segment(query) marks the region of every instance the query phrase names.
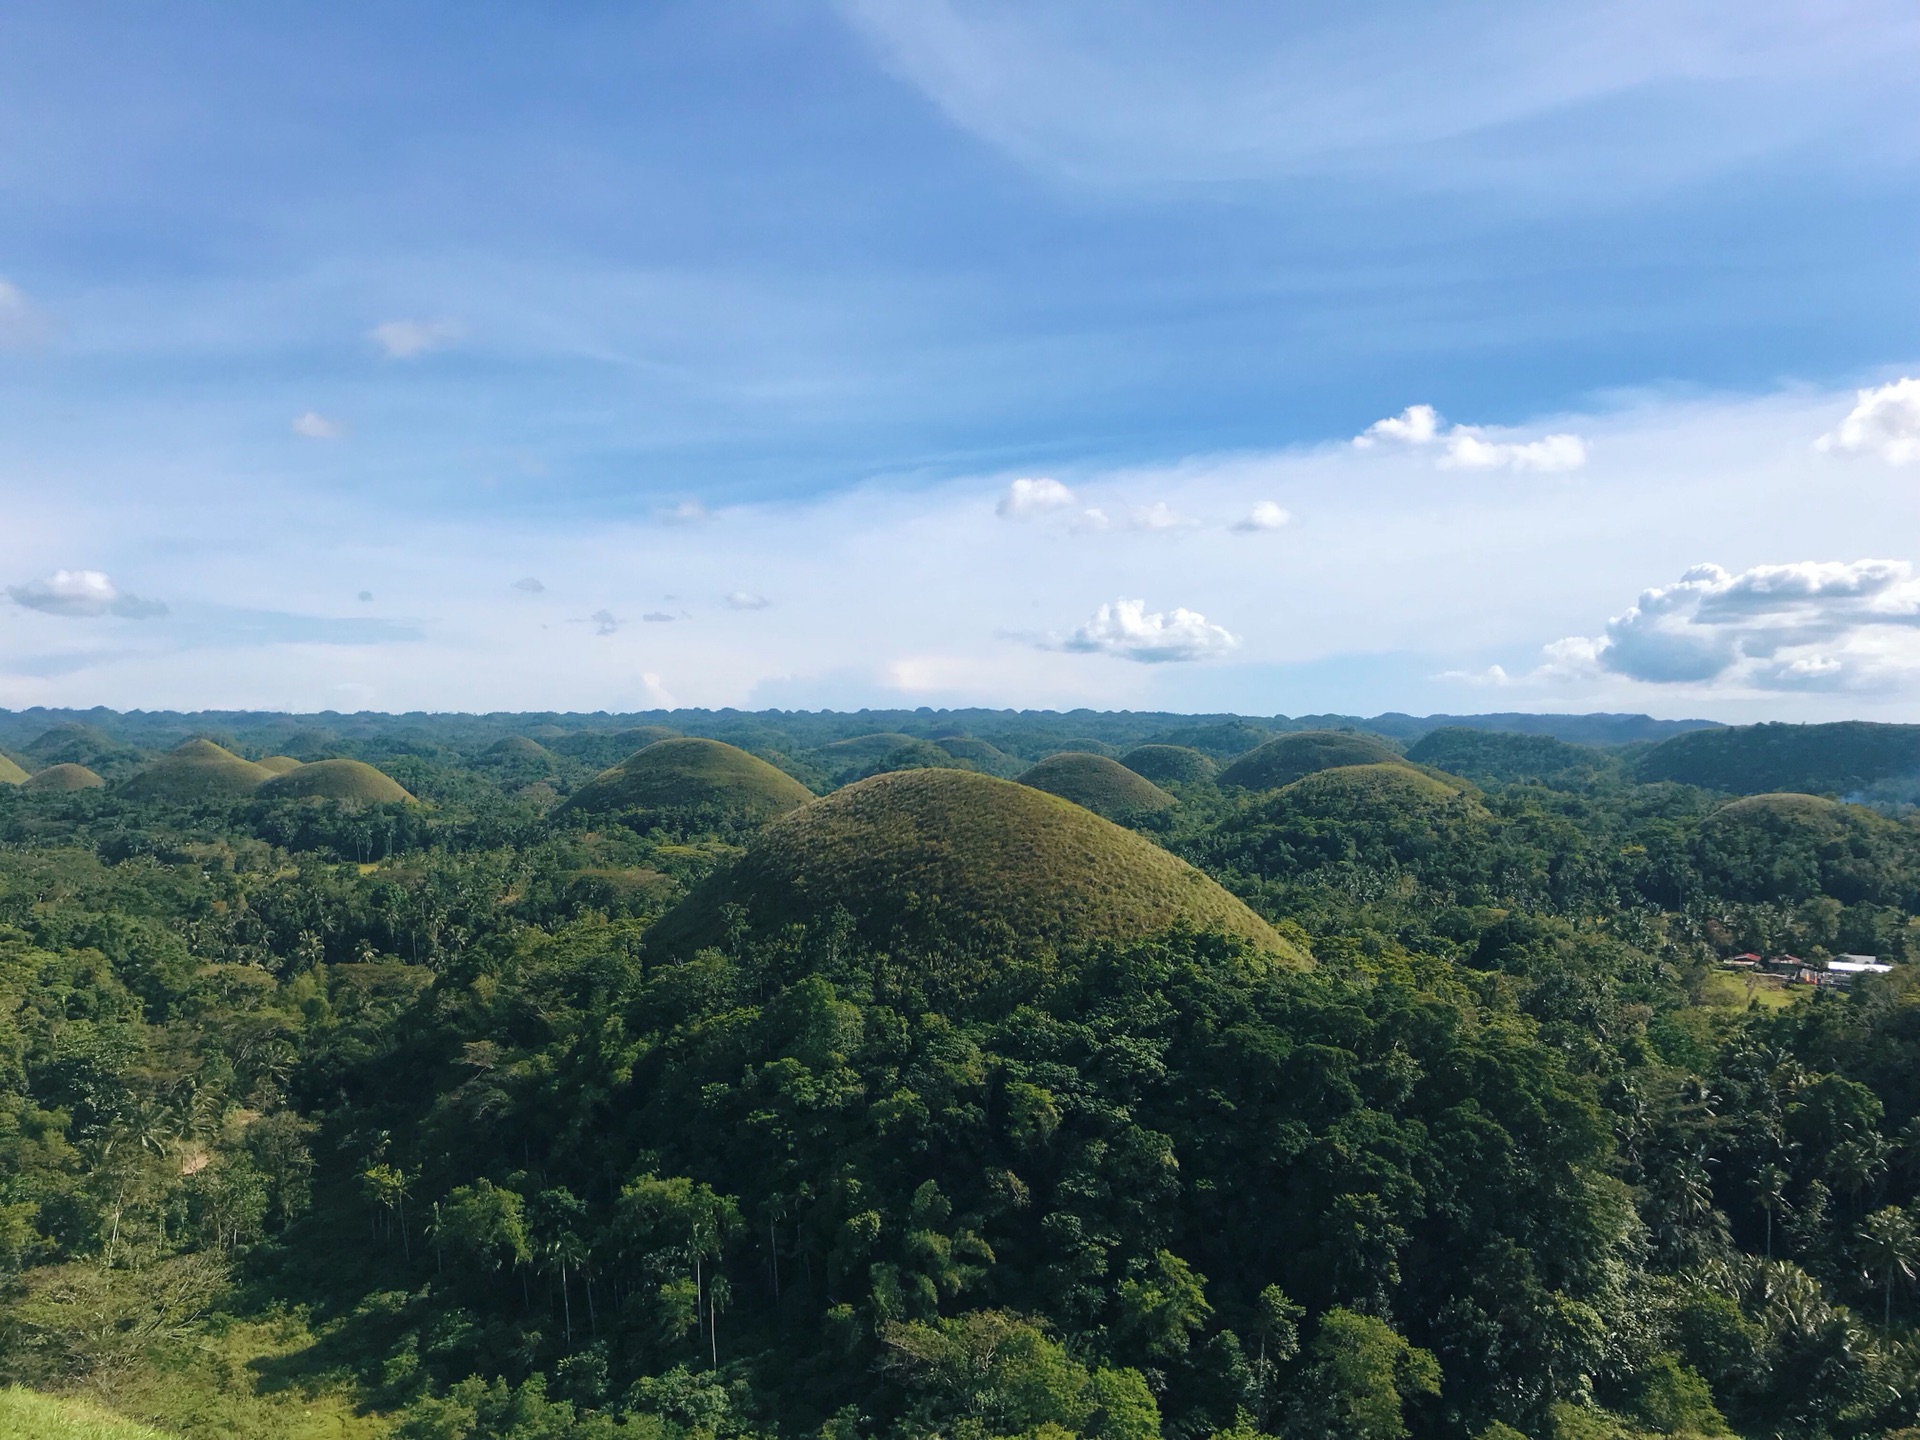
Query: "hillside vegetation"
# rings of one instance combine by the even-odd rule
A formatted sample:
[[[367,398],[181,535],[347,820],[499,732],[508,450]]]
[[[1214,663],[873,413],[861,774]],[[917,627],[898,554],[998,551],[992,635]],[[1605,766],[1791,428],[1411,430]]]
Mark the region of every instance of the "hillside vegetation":
[[[1600,772],[1612,763],[1606,753],[1543,735],[1530,735],[1457,727],[1445,727],[1429,732],[1408,749],[1404,758],[1410,762],[1430,766],[1483,784],[1552,779],[1563,783]]]
[[[124,1419],[83,1400],[55,1398],[15,1386],[0,1389],[0,1440],[172,1440],[160,1431]]]
[[[1297,949],[1206,876],[1140,837],[1076,805],[1024,785],[963,771],[919,770],[888,773],[848,786],[767,828],[738,862],[701,885],[659,923],[653,943],[681,953],[723,937],[728,906],[737,906],[753,928],[766,933],[793,922],[827,924],[841,910],[869,943],[885,943],[897,933],[968,948],[1036,940],[1058,945],[1149,936],[1179,924],[1233,935],[1293,962],[1304,958]]]
[[[1920,777],[1920,726],[1851,721],[1812,725],[1766,724],[1695,731],[1661,742],[1638,759],[1637,772],[1645,780],[1668,780],[1736,794],[1799,792],[1847,796],[1892,779]]]
[[[1112,820],[1124,820],[1166,809],[1177,803],[1174,797],[1119,762],[1106,757],[1080,753],[1065,753],[1051,756],[1018,775],[1019,783],[1054,794]]]
[[[30,773],[4,754],[0,754],[0,784],[20,784],[25,782]]]
[[[1224,788],[1251,790],[1276,790],[1314,772],[1344,766],[1399,762],[1400,752],[1380,739],[1352,732],[1326,731],[1303,731],[1277,737],[1244,754],[1221,772],[1217,782]]]

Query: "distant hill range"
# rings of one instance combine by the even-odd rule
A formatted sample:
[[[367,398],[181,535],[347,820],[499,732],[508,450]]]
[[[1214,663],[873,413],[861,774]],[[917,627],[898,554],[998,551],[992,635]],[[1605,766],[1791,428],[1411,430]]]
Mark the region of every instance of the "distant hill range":
[[[1920,793],[1920,726],[1848,721],[1802,725],[1773,723],[1700,731],[1676,736],[1639,755],[1633,770],[1637,778],[1648,781],[1676,781],[1731,793],[1750,795],[1785,792],[1911,803]]]
[[[614,765],[652,739],[675,734],[720,740],[753,752],[852,752],[879,743],[932,742],[986,770],[1010,774],[1061,749],[1118,755],[1145,744],[1181,745],[1225,765],[1281,733],[1352,729],[1387,737],[1405,748],[1438,728],[1461,728],[1542,736],[1577,744],[1612,747],[1659,742],[1687,732],[1719,728],[1707,720],[1659,720],[1636,714],[1337,715],[1264,716],[1131,711],[902,710],[842,712],[685,710],[626,713],[318,713],[65,710],[38,708],[0,712],[0,750],[46,765],[64,761],[90,765],[112,778],[149,756],[201,735],[238,752],[313,760],[341,755],[375,761],[402,755],[476,754],[511,737],[527,737],[545,749],[600,766]],[[994,763],[960,752],[960,744],[974,745]]]

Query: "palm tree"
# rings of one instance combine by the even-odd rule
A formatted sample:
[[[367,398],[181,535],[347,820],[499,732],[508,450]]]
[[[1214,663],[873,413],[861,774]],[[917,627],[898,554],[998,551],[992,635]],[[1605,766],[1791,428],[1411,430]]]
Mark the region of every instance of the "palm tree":
[[[1914,1278],[1916,1261],[1920,1261],[1920,1235],[1904,1212],[1897,1207],[1887,1206],[1869,1216],[1859,1232],[1863,1243],[1864,1259],[1870,1272],[1877,1272],[1883,1277],[1884,1289],[1883,1325],[1891,1326],[1891,1298],[1895,1280]]]
[[[1753,1184],[1756,1201],[1766,1215],[1766,1259],[1772,1260],[1772,1239],[1775,1213],[1787,1207],[1784,1192],[1789,1179],[1788,1173],[1776,1165],[1768,1165],[1761,1168],[1755,1177]]]

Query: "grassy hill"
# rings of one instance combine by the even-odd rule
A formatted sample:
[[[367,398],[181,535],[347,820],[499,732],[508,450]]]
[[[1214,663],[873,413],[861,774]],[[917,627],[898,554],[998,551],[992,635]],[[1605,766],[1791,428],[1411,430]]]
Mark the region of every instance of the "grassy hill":
[[[1175,798],[1132,770],[1107,757],[1081,753],[1064,753],[1044,759],[1017,777],[1019,782],[1067,799],[1109,819],[1122,820],[1165,809],[1177,803]]]
[[[1133,772],[1158,785],[1168,783],[1191,783],[1214,778],[1218,768],[1213,759],[1201,751],[1185,746],[1149,742],[1124,754],[1120,763]]]
[[[24,783],[30,772],[24,769],[4,754],[0,752],[0,784],[11,784],[16,785]]]
[[[1441,727],[1420,738],[1405,754],[1408,761],[1437,768],[1479,782],[1509,783],[1520,780],[1569,777],[1606,768],[1612,762],[1608,756],[1591,748],[1574,745],[1550,736],[1493,731],[1464,727]]]
[[[1338,767],[1399,762],[1399,752],[1382,740],[1355,732],[1339,731],[1303,731],[1282,735],[1245,754],[1219,774],[1221,787],[1254,790],[1276,790],[1315,772]]]
[[[1446,802],[1462,792],[1460,788],[1430,774],[1394,761],[1332,767],[1312,773],[1283,788],[1282,793],[1295,808],[1313,808],[1331,816],[1376,806]]]
[[[143,801],[157,800],[174,803],[188,803],[209,799],[228,799],[247,795],[272,778],[272,772],[242,758],[202,737],[186,742],[154,761],[120,788],[126,798]]]
[[[1847,903],[1909,903],[1920,893],[1920,834],[1871,810],[1808,794],[1779,793],[1750,796],[1723,806],[1700,824],[1693,845],[1695,867],[1715,892],[1737,899],[1798,901],[1823,893]]]
[[[725,907],[738,903],[756,930],[828,917],[843,906],[860,933],[879,944],[901,935],[923,939],[1028,938],[1063,944],[1152,934],[1180,923],[1236,935],[1294,963],[1307,958],[1212,879],[1141,837],[1067,801],[1027,786],[967,771],[920,770],[889,773],[856,783],[771,825],[736,864],[703,882],[657,925],[651,941],[664,951],[682,953],[722,937]]]
[[[288,755],[271,755],[260,760],[255,763],[272,774],[278,776],[300,767],[303,762]]]
[[[408,791],[375,767],[354,759],[329,759],[306,764],[274,777],[258,788],[261,799],[313,798],[369,804],[407,803],[414,798]]]
[[[707,738],[677,737],[655,741],[595,778],[573,795],[566,809],[583,813],[602,813],[632,809],[667,812],[707,812],[751,819],[772,818],[813,800],[812,792],[776,767],[736,747]]]
[[[0,1440],[169,1440],[165,1433],[125,1419],[82,1400],[54,1397],[16,1386],[0,1389]]]
[[[1694,731],[1666,740],[1642,754],[1635,769],[1639,779],[1681,782],[1734,794],[1793,793],[1852,795],[1880,782],[1920,775],[1920,726],[1848,721],[1813,725],[1765,724]]]
[[[1274,732],[1237,720],[1219,723],[1182,726],[1153,735],[1148,743],[1165,745],[1196,750],[1223,764],[1250,751],[1274,738]]]
[[[495,762],[551,762],[552,752],[532,738],[522,735],[512,735],[497,741],[481,752],[480,760]]]
[[[54,765],[36,772],[21,786],[26,791],[49,793],[65,792],[104,787],[105,781],[96,772],[82,765],[68,763]]]

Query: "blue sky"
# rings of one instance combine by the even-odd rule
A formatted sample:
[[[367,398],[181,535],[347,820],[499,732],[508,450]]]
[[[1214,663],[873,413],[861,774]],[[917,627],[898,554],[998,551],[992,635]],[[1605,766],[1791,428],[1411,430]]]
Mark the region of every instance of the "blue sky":
[[[0,705],[616,708],[646,704],[1100,704],[1254,711],[1627,708],[1741,718],[1908,714],[1920,692],[1913,484],[1920,471],[1920,340],[1918,12],[1894,1],[1323,6],[848,2],[835,5],[18,5],[0,30]],[[1352,444],[1376,422],[1424,404],[1438,417]],[[1017,480],[1050,482],[1045,504],[1008,505]]]

